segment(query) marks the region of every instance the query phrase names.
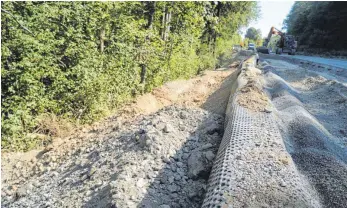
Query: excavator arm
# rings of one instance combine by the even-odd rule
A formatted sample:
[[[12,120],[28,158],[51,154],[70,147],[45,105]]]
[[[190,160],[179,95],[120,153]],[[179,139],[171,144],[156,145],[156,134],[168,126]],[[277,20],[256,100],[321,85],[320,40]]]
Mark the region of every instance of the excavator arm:
[[[279,35],[280,37],[279,41],[276,44],[277,48],[276,50],[276,54],[280,54],[283,52],[288,52],[289,55],[294,55],[296,51],[297,45],[297,41],[295,40],[295,36],[291,35],[288,35],[278,29],[274,27],[271,27],[271,28],[266,39],[265,40],[262,47],[259,48],[258,51],[263,53],[268,54],[270,53],[269,49],[267,47],[269,43],[272,36],[273,35]]]
[[[267,37],[263,45],[264,45],[266,48],[268,44],[272,36],[272,35],[276,34],[277,35],[283,36],[284,33],[278,29],[274,27],[271,27],[271,28]]]

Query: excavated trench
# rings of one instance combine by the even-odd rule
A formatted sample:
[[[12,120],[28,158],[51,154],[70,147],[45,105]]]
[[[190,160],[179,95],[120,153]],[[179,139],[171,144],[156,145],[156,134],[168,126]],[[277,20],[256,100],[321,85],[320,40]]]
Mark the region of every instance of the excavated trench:
[[[200,207],[205,194],[208,177],[224,131],[224,115],[229,99],[231,84],[237,79],[240,69],[236,70],[232,69],[230,75],[223,82],[217,90],[206,99],[198,102],[203,102],[200,107],[180,105],[170,105],[152,113],[136,117],[133,121],[119,122],[118,118],[111,118],[103,125],[76,137],[69,138],[64,142],[58,144],[55,149],[41,152],[30,162],[19,161],[12,168],[11,172],[6,169],[2,173],[2,194],[2,207],[163,207]],[[212,79],[205,83],[209,88],[213,86]]]

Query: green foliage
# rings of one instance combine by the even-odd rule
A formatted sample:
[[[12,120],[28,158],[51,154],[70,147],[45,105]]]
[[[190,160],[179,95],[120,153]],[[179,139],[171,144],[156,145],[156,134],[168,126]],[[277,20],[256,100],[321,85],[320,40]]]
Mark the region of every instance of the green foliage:
[[[261,30],[260,29],[256,29],[253,27],[251,27],[247,29],[244,42],[245,42],[244,46],[248,46],[248,43],[253,43],[257,46],[262,46],[263,41],[262,38]]]
[[[347,29],[346,25],[347,13],[347,2],[295,2],[290,12],[284,22],[284,28],[286,28],[288,33],[297,36],[299,41],[299,47],[306,46],[311,48],[322,49],[329,51],[346,49],[347,45]]]
[[[255,40],[261,39],[262,35],[261,36],[261,32],[259,28],[258,30],[253,27],[251,27],[247,29],[245,37],[250,39]]]
[[[229,53],[233,44],[241,42],[238,33],[239,28],[246,25],[253,19],[257,17],[258,9],[256,2],[3,2],[1,9],[2,41],[1,53],[2,97],[2,147],[26,150],[37,144],[35,139],[27,137],[28,133],[39,131],[39,116],[45,114],[53,114],[61,118],[89,123],[106,115],[137,94],[149,91],[167,81],[179,78],[188,78],[207,68],[215,68],[219,57]],[[39,133],[48,133],[41,129]]]

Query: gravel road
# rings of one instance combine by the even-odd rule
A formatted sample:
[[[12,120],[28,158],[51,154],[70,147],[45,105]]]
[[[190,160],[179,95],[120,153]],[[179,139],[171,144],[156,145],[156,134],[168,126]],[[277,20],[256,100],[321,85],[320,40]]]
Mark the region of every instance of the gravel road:
[[[318,63],[332,66],[346,69],[347,71],[347,60],[339,59],[326,58],[320,57],[309,56],[297,55],[292,56],[290,55],[284,54],[280,56],[287,56],[298,59],[315,62]]]

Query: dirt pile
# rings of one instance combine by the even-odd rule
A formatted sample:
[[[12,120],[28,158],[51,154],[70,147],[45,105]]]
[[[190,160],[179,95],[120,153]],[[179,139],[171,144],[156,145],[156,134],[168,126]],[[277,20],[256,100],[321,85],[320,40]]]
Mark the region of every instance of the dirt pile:
[[[248,83],[238,91],[242,92],[237,96],[237,100],[238,104],[242,106],[255,112],[259,112],[266,111],[266,109],[268,105],[268,99],[267,97],[262,90],[257,87],[255,82],[253,81],[248,81]]]

